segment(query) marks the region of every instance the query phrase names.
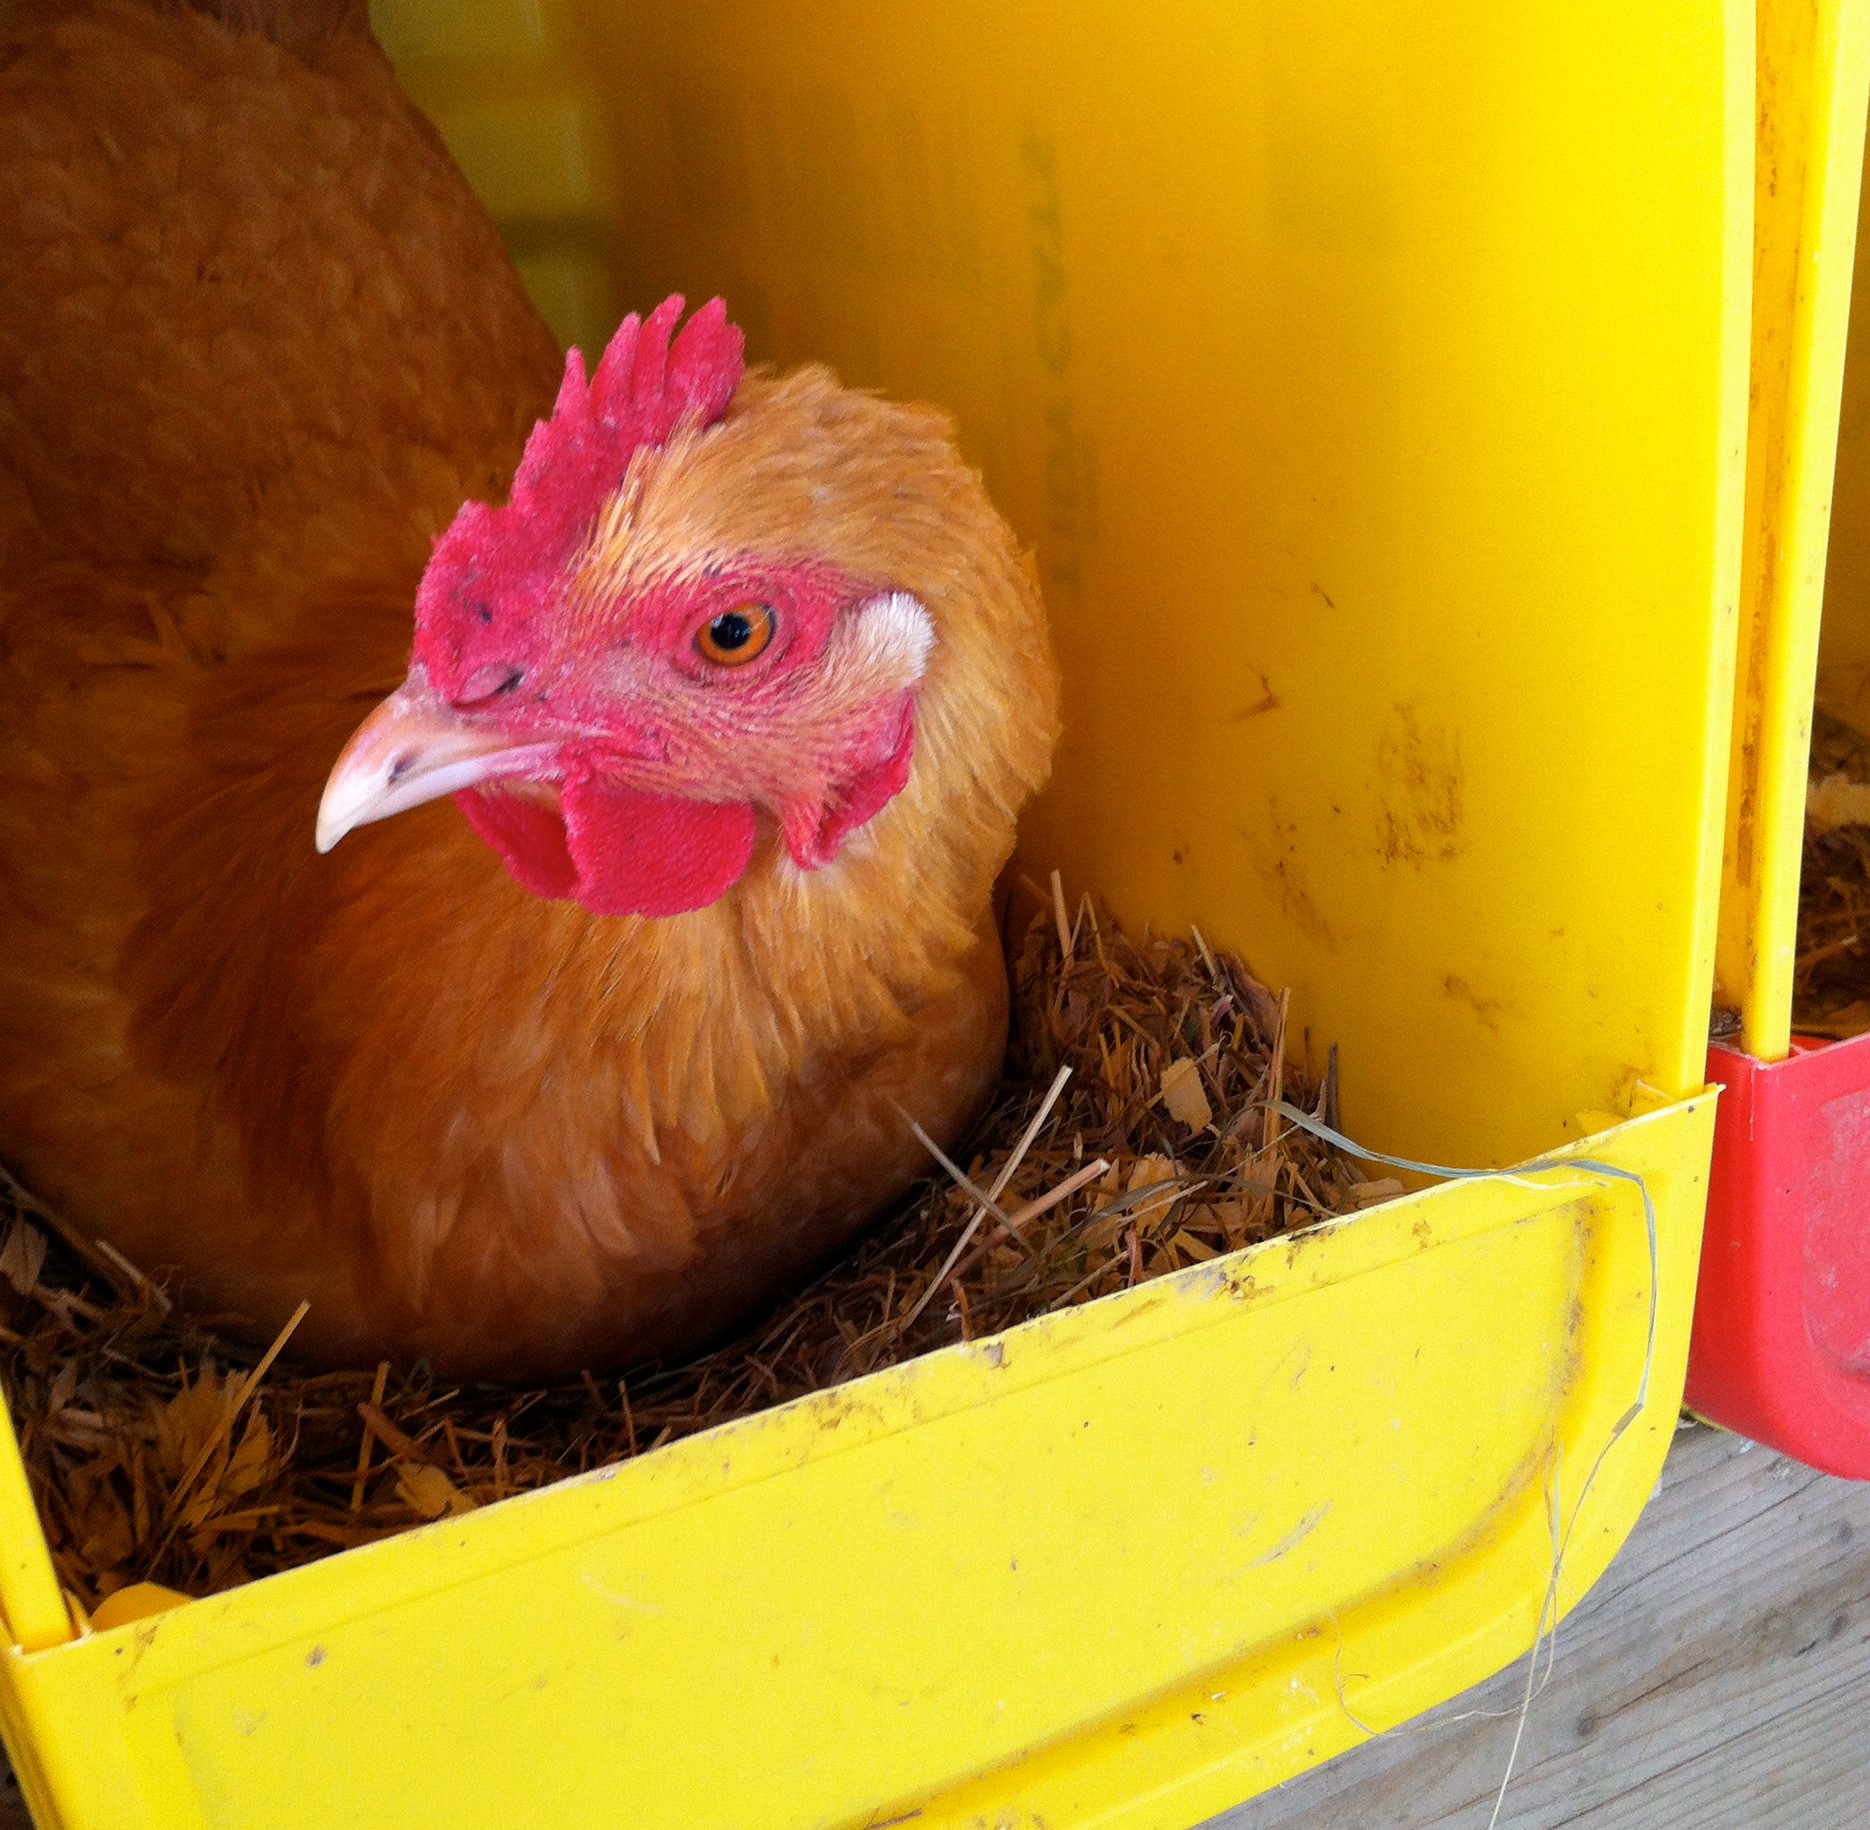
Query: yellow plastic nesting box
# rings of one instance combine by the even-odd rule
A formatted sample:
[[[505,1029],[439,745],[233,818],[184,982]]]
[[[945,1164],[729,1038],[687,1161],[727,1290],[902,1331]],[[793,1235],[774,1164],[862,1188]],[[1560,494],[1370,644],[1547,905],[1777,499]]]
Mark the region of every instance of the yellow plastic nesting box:
[[[88,1829],[364,1825],[1187,1826],[1463,1688],[1531,1644],[1563,1530],[1562,1607],[1599,1575],[1654,1486],[1680,1395],[1712,1116],[1701,1073],[1712,965],[1741,526],[1752,188],[1753,10],[1689,0],[1190,7],[525,4],[435,8],[380,5],[383,39],[496,212],[555,323],[595,344],[622,303],[724,291],[763,357],[828,356],[850,379],[949,402],[999,498],[1037,546],[1070,681],[1056,787],[1030,826],[1029,863],[1106,893],[1130,922],[1201,923],[1295,993],[1315,1047],[1341,1042],[1345,1122],[1372,1144],[1443,1162],[1508,1164],[1567,1146],[1640,1177],[1655,1206],[1655,1258],[1637,1184],[1574,1167],[1446,1185],[407,1536],[101,1633],[73,1634],[9,1447],[0,1443],[4,1732],[41,1822]],[[1598,1461],[1644,1381],[1646,1408]]]

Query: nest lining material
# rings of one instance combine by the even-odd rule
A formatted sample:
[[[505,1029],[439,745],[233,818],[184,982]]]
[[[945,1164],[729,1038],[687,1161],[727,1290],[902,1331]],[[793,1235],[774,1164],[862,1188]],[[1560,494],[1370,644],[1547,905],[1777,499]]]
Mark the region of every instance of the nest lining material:
[[[656,1448],[683,1436],[1359,1208],[1402,1191],[1277,1116],[1281,1098],[1337,1122],[1335,1048],[1321,1081],[1292,1059],[1288,994],[1274,998],[1235,956],[1213,953],[1201,939],[1128,938],[1087,900],[1072,920],[1055,878],[1015,961],[1013,1034],[1004,1084],[960,1164],[948,1163],[846,1257],[743,1336],[689,1363],[531,1390],[439,1384],[422,1369],[303,1372],[290,1363],[288,1333],[258,1358],[216,1338],[118,1254],[75,1230],[8,1177],[0,1193],[0,1330],[5,1390],[60,1581],[84,1610],[139,1580],[202,1595]]]
[[[1793,998],[1793,1029],[1799,1034],[1835,1039],[1870,1031],[1870,779],[1870,739],[1822,709],[1815,711],[1801,869]]]

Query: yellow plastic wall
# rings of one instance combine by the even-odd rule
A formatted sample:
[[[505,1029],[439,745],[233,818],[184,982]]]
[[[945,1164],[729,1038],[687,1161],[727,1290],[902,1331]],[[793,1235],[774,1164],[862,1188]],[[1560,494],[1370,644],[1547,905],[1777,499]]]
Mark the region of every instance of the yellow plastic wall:
[[[1748,145],[1723,138],[1751,71],[1721,58],[1722,14],[1704,4],[1595,3],[1184,7],[817,4],[551,5],[509,9],[534,35],[510,79],[425,58],[433,11],[381,7],[387,40],[522,250],[589,248],[583,292],[615,302],[723,292],[765,358],[829,358],[849,380],[951,404],[995,494],[1038,549],[1068,681],[1057,785],[1029,826],[1029,858],[1109,895],[1130,921],[1205,922],[1297,994],[1315,1042],[1341,1042],[1347,1115],[1371,1138],[1458,1160],[1508,1160],[1549,1144],[1579,1108],[1626,1109],[1636,1080],[1676,1094],[1701,1082],[1724,771],[1736,520],[1720,514],[1744,435],[1731,380],[1746,357]],[[537,92],[576,127],[548,170],[510,97]],[[609,311],[565,326],[600,339]]]

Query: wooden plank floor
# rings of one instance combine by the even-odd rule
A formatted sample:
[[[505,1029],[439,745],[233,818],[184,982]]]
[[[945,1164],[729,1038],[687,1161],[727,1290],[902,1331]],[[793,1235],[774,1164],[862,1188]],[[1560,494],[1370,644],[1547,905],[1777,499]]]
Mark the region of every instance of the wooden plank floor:
[[[1500,1823],[1503,1830],[1839,1830],[1870,1824],[1870,1486],[1833,1481],[1720,1433],[1695,1427],[1679,1434],[1657,1494],[1606,1577],[1561,1627],[1554,1671],[1534,1702]],[[1506,1760],[1524,1682],[1520,1666],[1424,1718],[1218,1819],[1205,1830],[1485,1830]],[[0,1830],[30,1830],[8,1772],[0,1786]]]

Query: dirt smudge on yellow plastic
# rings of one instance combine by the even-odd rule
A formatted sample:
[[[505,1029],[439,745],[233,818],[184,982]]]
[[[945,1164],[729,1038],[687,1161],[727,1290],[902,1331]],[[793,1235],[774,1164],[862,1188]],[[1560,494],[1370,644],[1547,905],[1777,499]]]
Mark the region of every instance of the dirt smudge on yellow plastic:
[[[1378,738],[1375,755],[1377,844],[1384,859],[1417,867],[1454,860],[1463,851],[1463,767],[1458,736],[1450,730],[1423,725],[1412,705],[1400,704],[1393,709]]]
[[[1252,865],[1270,899],[1299,932],[1322,949],[1335,950],[1336,937],[1309,885],[1301,855],[1298,825],[1282,815],[1277,796],[1268,796],[1266,829],[1257,831],[1244,827],[1236,828],[1249,849]]]
[[[1464,977],[1451,972],[1444,977],[1443,989],[1450,998],[1470,1009],[1484,1028],[1497,1036],[1500,1032],[1500,1020],[1506,1008],[1502,1000],[1482,995]]]

